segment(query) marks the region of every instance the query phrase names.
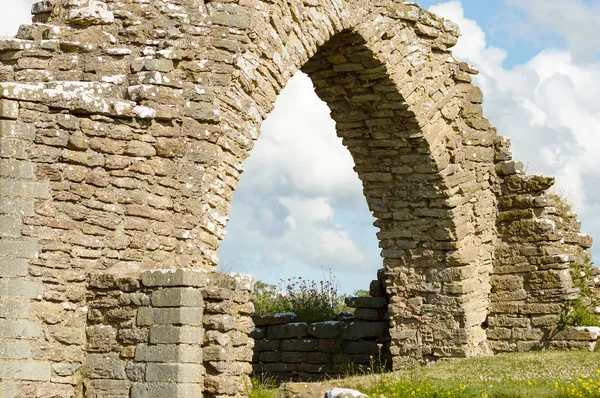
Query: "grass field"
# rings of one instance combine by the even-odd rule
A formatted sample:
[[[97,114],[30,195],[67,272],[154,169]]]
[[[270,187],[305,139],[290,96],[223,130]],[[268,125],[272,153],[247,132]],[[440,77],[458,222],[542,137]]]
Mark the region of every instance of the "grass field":
[[[493,397],[498,398],[521,397],[600,397],[600,353],[582,352],[537,352],[533,353],[504,354],[490,357],[438,362],[432,365],[399,372],[350,377],[342,379],[329,380],[326,384],[332,386],[358,389],[371,397],[414,397],[418,398],[443,397]],[[277,397],[275,389],[257,388],[252,398],[266,398]]]

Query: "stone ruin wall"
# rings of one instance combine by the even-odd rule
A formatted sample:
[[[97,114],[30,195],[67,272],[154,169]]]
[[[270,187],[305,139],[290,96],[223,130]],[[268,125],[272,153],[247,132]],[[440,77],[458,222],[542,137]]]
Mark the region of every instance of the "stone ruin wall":
[[[249,336],[254,339],[253,373],[266,380],[287,381],[314,381],[325,380],[350,374],[358,374],[389,369],[391,364],[389,346],[390,340],[388,330],[389,326],[386,314],[387,300],[380,278],[370,282],[369,296],[347,298],[346,302],[349,307],[355,309],[354,314],[338,320],[308,323],[304,322],[292,313],[286,313],[253,317],[255,328]]]
[[[41,2],[33,6],[33,24],[20,27],[16,38],[0,38],[0,391],[5,396],[71,397],[82,384],[82,365],[89,359],[90,328],[114,320],[93,318],[106,294],[108,312],[118,297],[139,293],[140,304],[131,303],[127,316],[147,307],[152,287],[140,285],[130,292],[96,286],[97,274],[137,280],[145,270],[179,268],[213,271],[234,191],[261,124],[287,80],[300,68],[311,77],[318,95],[328,104],[339,135],[353,156],[369,208],[374,213],[382,252],[390,329],[390,350],[394,369],[424,361],[539,348],[581,348],[593,345],[590,333],[572,330],[562,341],[555,333],[556,320],[567,300],[577,296],[568,271],[569,264],[587,256],[592,239],[579,233],[578,222],[564,219],[547,198],[553,179],[525,174],[511,156],[508,144],[482,115],[482,91],[470,84],[474,69],[453,59],[450,50],[460,36],[456,25],[402,0],[285,0],[169,0],[135,1],[57,0]],[[118,354],[130,384],[137,381],[128,374],[134,342],[118,341],[111,358]],[[115,318],[122,330],[144,330],[130,320]]]

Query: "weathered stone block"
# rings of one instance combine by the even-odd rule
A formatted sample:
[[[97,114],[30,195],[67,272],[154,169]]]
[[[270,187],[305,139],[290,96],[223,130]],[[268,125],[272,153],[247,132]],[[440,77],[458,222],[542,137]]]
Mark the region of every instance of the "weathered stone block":
[[[161,362],[166,363],[170,362],[191,363],[202,363],[202,348],[197,345],[180,344],[174,345],[167,344],[153,345],[139,344],[135,350],[135,360],[139,362]]]
[[[26,361],[14,361],[4,361],[0,367],[0,379],[11,379],[35,381],[49,381],[51,377],[51,364],[48,362]]]
[[[334,353],[341,352],[343,349],[344,342],[340,339],[320,339],[319,342],[319,346],[318,348],[319,352],[328,353]]]
[[[44,286],[39,282],[34,282],[19,278],[5,278],[0,281],[0,295],[12,297],[36,299],[41,299],[44,292]]]
[[[0,118],[11,119],[17,119],[19,114],[19,106],[17,101],[1,100],[0,103]]]
[[[75,372],[81,368],[82,364],[78,363],[56,363],[52,365],[52,369],[54,373],[55,374],[59,376],[72,376]]]
[[[24,300],[14,299],[7,297],[0,297],[0,317],[7,318],[13,318],[28,319],[30,315],[30,307],[29,300]]]
[[[153,292],[151,298],[153,306],[160,307],[197,307],[201,308],[204,307],[204,303],[201,290],[196,288],[165,288]]]
[[[210,279],[210,274],[202,270],[180,269],[166,269],[164,270],[146,271],[142,273],[142,285],[149,287],[205,287],[209,285]]]
[[[523,172],[524,167],[522,162],[516,161],[503,161],[505,162],[500,162],[496,164],[495,169],[497,174],[501,176],[505,176],[519,174]]]
[[[261,340],[256,340],[254,349],[256,352],[267,351],[275,351],[280,349],[280,340],[275,340],[263,339]]]
[[[106,25],[114,23],[114,16],[105,3],[101,1],[91,1],[83,7],[70,9],[66,19],[70,23],[84,26],[99,25]]]
[[[308,333],[313,336],[324,339],[333,339],[338,337],[342,328],[342,324],[338,321],[328,321],[324,322],[318,322],[310,324],[308,328]]]
[[[326,392],[329,388],[318,383],[284,383],[280,388],[282,396],[286,396],[302,398],[306,398],[321,397],[325,396]]]
[[[113,327],[104,325],[97,325],[95,326],[91,326],[86,328],[88,351],[95,352],[109,352],[116,347],[117,343],[117,331]]]
[[[387,304],[387,300],[383,297],[353,297],[351,298],[346,298],[346,303],[349,307],[354,308],[385,308]]]
[[[537,327],[548,327],[553,328],[557,326],[559,320],[558,315],[554,314],[552,315],[532,316],[531,319],[531,325]]]
[[[281,360],[281,352],[277,351],[264,351],[266,352],[262,352],[258,353],[258,360],[259,362],[272,363],[280,362]]]
[[[193,345],[202,344],[204,337],[204,328],[200,327],[186,326],[172,326],[151,326],[149,334],[149,342],[152,344],[191,344]]]
[[[14,214],[24,216],[32,216],[34,213],[34,199],[19,198],[15,197],[8,198],[0,198],[0,214]]]
[[[203,309],[201,308],[189,307],[183,307],[179,308],[140,308],[137,313],[136,322],[138,326],[165,325],[185,325],[198,326],[202,325]]]
[[[540,341],[544,336],[543,331],[539,329],[527,328],[512,328],[512,339],[517,340],[521,340],[525,341],[530,340]]]
[[[558,303],[552,304],[525,304],[519,306],[519,314],[530,314],[534,315],[545,314],[557,314],[562,313],[563,305]]]
[[[565,269],[566,270],[553,270],[539,271],[530,273],[530,278],[529,283],[532,289],[536,290],[551,289],[562,289],[560,288],[568,289],[573,287],[573,285],[569,271]]]
[[[521,327],[525,328],[530,326],[530,322],[529,318],[520,317],[516,314],[509,315],[496,315],[489,317],[488,323],[490,327]],[[532,318],[532,323],[535,327],[534,319],[536,318]]]
[[[568,327],[564,329],[559,331],[553,336],[553,340],[561,341],[560,340],[590,341],[596,341],[600,336],[600,327]]]
[[[203,366],[199,364],[181,363],[168,364],[160,363],[150,363],[147,365],[146,376],[146,381],[151,382],[166,382],[189,383],[199,383],[203,381],[204,370]]]
[[[492,292],[503,291],[516,291],[522,289],[524,283],[522,275],[494,275],[491,280],[492,288]]]
[[[254,338],[252,339],[258,340],[266,338],[266,328],[262,328],[256,327],[249,335],[249,337]],[[1,271],[1,267],[0,266],[0,271]],[[1,276],[1,272],[0,273]]]
[[[285,363],[303,363],[307,361],[307,352],[302,352],[286,351],[281,353],[281,361]]]
[[[300,321],[297,315],[293,313],[287,313],[282,313],[271,315],[261,316],[257,316],[253,317],[253,321],[257,327],[261,327],[275,325],[290,323]]]
[[[549,342],[548,349],[553,350],[570,350],[589,351],[593,351],[598,343],[587,341],[556,341],[554,340]]]
[[[511,329],[498,327],[493,328],[487,330],[487,336],[489,339],[496,340],[509,340],[511,337]]]
[[[39,246],[36,242],[21,240],[10,240],[4,239],[0,241],[0,253],[4,253],[4,256],[22,259],[28,259],[37,256],[39,252]],[[41,283],[39,288],[33,288],[33,282],[29,282],[24,285],[30,286],[29,292],[32,289],[41,291]],[[13,291],[15,289],[4,285],[9,291]],[[3,286],[2,281],[0,281],[0,286]],[[0,287],[0,292],[3,292],[2,287]]]
[[[29,358],[29,343],[25,341],[2,341],[0,344],[0,358],[7,359],[25,359]]]
[[[130,398],[129,393],[131,384],[129,381],[119,380],[96,379],[94,380],[86,380],[84,381],[86,389],[86,398]]]
[[[131,389],[131,398],[163,398],[167,397],[188,398],[196,398],[202,395],[202,387],[200,384],[186,383],[164,383],[160,382],[154,383],[149,383],[146,382],[142,383],[134,383]]]
[[[209,374],[215,374],[219,373],[224,374],[235,376],[239,376],[251,374],[253,370],[252,365],[246,362],[222,362],[209,362],[205,364],[209,370],[206,372]]]
[[[240,347],[227,347],[213,346],[204,347],[204,360],[209,362],[214,361],[239,361],[250,362],[253,356],[253,352],[251,348],[242,346]]]
[[[302,338],[308,336],[308,324],[301,322],[296,323],[291,323],[283,325],[279,325],[269,326],[267,329],[267,338],[272,339],[279,339]]]
[[[173,61],[168,59],[148,59],[144,64],[144,69],[149,71],[170,72],[173,68]]]
[[[123,363],[117,354],[107,354],[89,354],[86,360],[86,369],[88,369],[91,378],[103,379],[122,380],[126,379],[125,371]]]
[[[34,170],[34,166],[32,163],[25,161],[10,159],[0,159],[0,176],[18,179],[34,179],[36,175]]]
[[[341,337],[345,339],[352,341],[369,338],[376,338],[384,336],[388,328],[388,324],[385,322],[352,322],[343,326]]]
[[[381,310],[374,309],[358,308],[354,311],[354,316],[356,320],[372,321],[382,321],[383,319],[383,315]]]
[[[16,138],[29,141],[33,141],[35,137],[35,132],[36,130],[34,124],[30,123],[26,123],[14,121],[4,120],[0,120],[0,137],[3,138],[5,137]]]
[[[292,339],[290,340],[282,340],[281,345],[281,351],[313,351],[317,350],[318,346],[318,339]]]
[[[344,345],[344,353],[353,354],[372,354],[377,356],[378,352],[383,352],[383,344],[378,344],[375,342],[362,341],[358,342],[350,342]]]
[[[505,186],[508,193],[522,193],[524,194],[545,191],[554,185],[555,179],[552,177],[532,175],[512,175],[505,178]]]
[[[330,353],[320,352],[311,352],[307,353],[307,363],[316,364],[326,364],[330,363],[331,359],[331,355]]]
[[[370,284],[369,289],[369,293],[371,297],[382,297],[384,296],[384,292],[382,284],[380,280],[373,280]]]
[[[0,158],[25,159],[28,157],[27,152],[27,148],[29,147],[30,143],[24,140],[15,138],[7,137],[0,137]]]
[[[213,314],[204,316],[203,326],[208,330],[216,330],[222,332],[227,332],[231,330],[238,329],[240,319],[233,316],[226,314],[211,315]]]

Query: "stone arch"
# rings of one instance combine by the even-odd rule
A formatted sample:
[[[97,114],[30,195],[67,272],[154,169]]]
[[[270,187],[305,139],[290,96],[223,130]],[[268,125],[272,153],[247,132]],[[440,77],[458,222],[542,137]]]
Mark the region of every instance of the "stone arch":
[[[153,323],[173,323],[177,341],[218,356],[215,350],[187,337],[182,327],[207,328],[216,341],[223,331],[247,332],[249,284],[245,278],[219,279],[211,286],[205,273],[186,270],[139,273],[145,270],[180,268],[211,271],[218,260],[216,253],[224,234],[231,197],[262,121],[289,77],[300,67],[311,76],[319,96],[329,104],[340,135],[351,152],[371,210],[376,217],[384,263],[394,367],[441,358],[551,347],[584,347],[555,332],[556,317],[568,299],[577,295],[568,272],[569,263],[585,256],[592,240],[580,234],[578,223],[562,219],[545,195],[553,179],[523,174],[520,164],[511,160],[508,141],[499,136],[482,115],[482,92],[470,83],[475,70],[450,56],[459,34],[457,26],[411,3],[400,1],[310,0],[217,2],[196,0],[133,2],[86,0],[55,0],[34,4],[34,24],[21,27],[16,39],[0,39],[0,220],[0,295],[8,308],[0,316],[0,343],[14,348],[3,361],[1,390],[5,396],[71,396],[78,387],[78,366],[87,361],[93,374],[88,390],[101,397],[103,389],[143,395],[159,387],[161,394],[183,394],[203,386],[217,388],[223,375],[202,379],[199,368],[164,336],[175,363],[155,365],[149,360]],[[223,319],[223,307],[209,300],[227,300],[239,312]],[[207,301],[204,324],[196,318],[201,311],[197,289]],[[156,379],[167,368],[183,385]],[[148,367],[153,383],[138,380]],[[174,296],[155,295],[154,290],[165,290]],[[150,365],[136,357],[139,348]]]
[[[283,73],[270,84],[258,70],[246,70],[244,78],[255,79],[256,90],[246,92],[251,109],[257,108],[262,116],[266,114],[290,72],[300,68],[310,76],[318,94],[331,108],[338,134],[351,152],[370,208],[376,218],[389,292],[397,302],[389,307],[397,326],[392,331],[400,339],[394,339],[393,351],[400,367],[403,358],[432,359],[437,357],[476,355],[488,351],[481,325],[485,319],[491,266],[493,220],[475,222],[473,201],[479,199],[478,214],[490,216],[494,213],[495,197],[489,189],[490,167],[484,163],[493,159],[493,134],[482,150],[467,150],[470,159],[464,160],[461,134],[474,133],[464,122],[462,127],[454,120],[473,92],[477,104],[480,92],[466,84],[468,77],[455,62],[448,62],[449,55],[439,48],[453,45],[456,39],[456,26],[446,22],[448,28],[430,36],[416,33],[408,21],[398,18],[399,9],[393,7],[375,8],[369,12],[350,12],[360,23],[342,21],[331,31],[325,23],[315,34],[314,21],[322,21],[309,13],[319,8],[302,7],[297,10],[296,23],[301,26],[275,47],[275,54],[289,54],[301,47],[300,56],[281,56]],[[245,55],[246,59],[260,59],[268,65],[259,41],[259,54]],[[261,31],[277,30],[265,23],[257,23]],[[276,5],[269,15],[283,13],[286,8]],[[407,44],[416,42],[422,44],[409,53]],[[402,8],[400,12],[413,13],[418,9]],[[430,307],[429,313],[423,318],[422,307]],[[276,65],[265,66],[268,71],[278,70]],[[232,90],[240,91],[244,84],[238,84]],[[256,131],[258,127],[253,125],[245,129]],[[426,81],[436,88],[425,87]],[[420,10],[426,19],[430,14]],[[431,304],[445,302],[442,306]]]

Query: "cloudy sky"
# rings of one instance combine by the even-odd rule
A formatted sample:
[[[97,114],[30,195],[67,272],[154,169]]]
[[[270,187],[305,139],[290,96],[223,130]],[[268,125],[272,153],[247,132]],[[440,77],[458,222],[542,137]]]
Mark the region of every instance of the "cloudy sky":
[[[600,127],[600,45],[596,21],[600,20],[600,0],[470,0],[456,1],[422,0],[420,5],[460,24],[463,36],[453,51],[456,58],[477,66],[482,72],[475,80],[485,93],[484,112],[501,134],[511,138],[515,157],[526,162],[528,170],[557,176],[557,190],[571,201],[583,223],[583,231],[600,238]],[[340,289],[347,292],[366,287],[382,264],[371,216],[363,196],[360,182],[352,169],[352,159],[337,137],[326,106],[314,94],[310,80],[299,72],[289,83],[278,99],[275,109],[262,126],[262,134],[249,160],[244,164],[245,170],[233,202],[227,236],[220,250],[221,270],[250,273],[267,282],[276,283],[282,278],[297,276],[320,279],[331,270],[337,278]],[[20,23],[27,23],[31,0],[2,0],[5,10],[0,16],[0,34],[13,35]]]

